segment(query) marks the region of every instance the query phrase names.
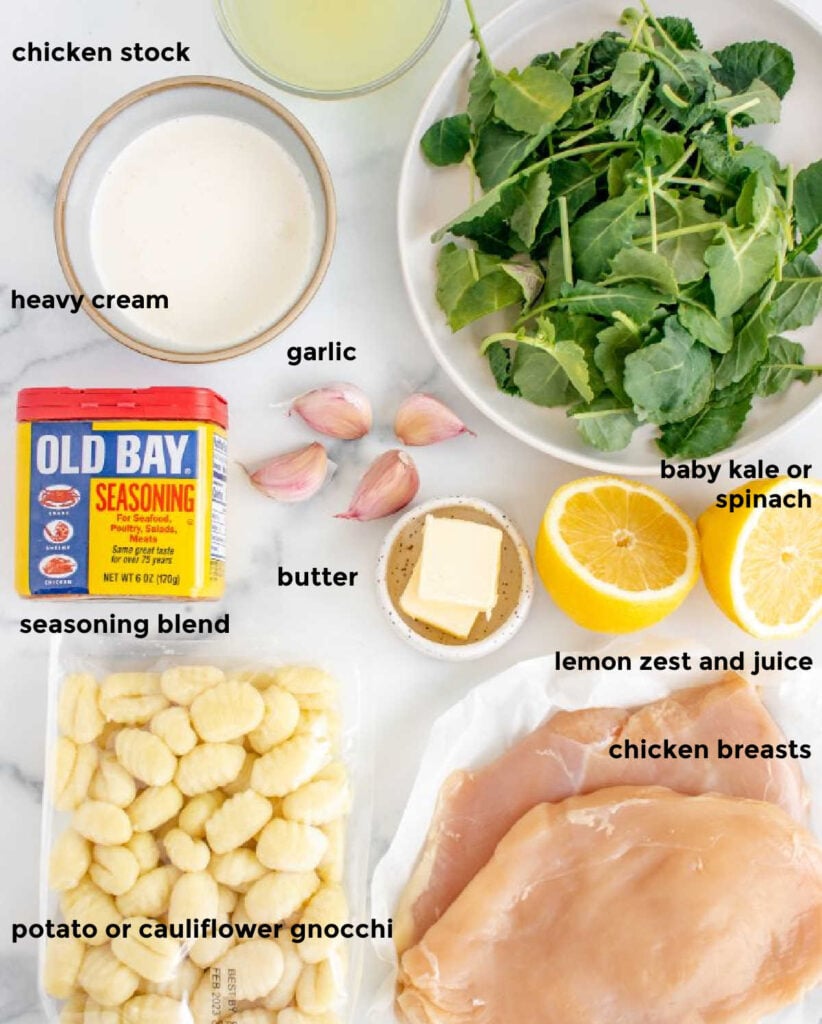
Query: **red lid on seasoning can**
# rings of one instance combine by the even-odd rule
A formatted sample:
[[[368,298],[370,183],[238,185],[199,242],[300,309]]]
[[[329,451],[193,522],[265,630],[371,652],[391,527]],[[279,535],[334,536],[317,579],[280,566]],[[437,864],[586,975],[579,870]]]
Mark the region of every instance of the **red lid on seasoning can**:
[[[113,420],[126,419],[171,420],[177,419],[210,422],[226,429],[228,420],[227,403],[223,397],[208,388],[194,387],[152,387],[144,389],[116,388],[77,389],[65,387],[23,389],[18,395],[17,422],[34,422],[42,420]]]

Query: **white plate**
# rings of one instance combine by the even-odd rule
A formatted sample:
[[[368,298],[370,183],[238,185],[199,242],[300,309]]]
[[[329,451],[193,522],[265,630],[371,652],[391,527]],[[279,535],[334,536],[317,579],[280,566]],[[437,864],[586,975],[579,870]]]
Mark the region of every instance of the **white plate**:
[[[505,315],[489,318],[453,336],[435,299],[437,247],[430,243],[431,234],[468,205],[469,174],[464,166],[442,169],[428,166],[419,149],[420,138],[434,120],[465,110],[468,82],[474,62],[475,47],[468,42],[448,66],[428,96],[411,135],[402,170],[398,202],[399,245],[405,283],[416,317],[440,364],[475,406],[508,432],[536,448],[567,461],[598,470],[647,475],[657,471],[661,455],[653,440],[655,431],[650,426],[638,431],[629,449],[607,456],[586,445],[563,409],[547,410],[498,391],[485,358],[478,355],[477,344]],[[796,83],[784,102],[781,124],[752,131],[755,138],[799,170],[819,158],[822,133],[822,43],[820,29],[794,8],[773,0],[656,0],[658,13],[691,17],[705,46],[715,50],[738,40],[768,39],[789,47],[797,63]],[[492,20],[482,31],[493,59],[500,69],[526,65],[539,52],[559,49],[615,28],[624,3],[620,0],[521,0]],[[735,456],[792,425],[814,405],[822,392],[822,379],[807,386],[797,384],[779,397],[757,402],[734,446],[717,457],[723,460]],[[809,348],[809,361],[822,362],[822,328],[815,326],[796,335]]]

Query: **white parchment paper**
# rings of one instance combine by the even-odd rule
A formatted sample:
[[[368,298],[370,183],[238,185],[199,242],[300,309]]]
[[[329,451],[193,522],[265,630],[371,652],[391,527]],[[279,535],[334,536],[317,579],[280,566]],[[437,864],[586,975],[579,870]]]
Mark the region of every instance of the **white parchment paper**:
[[[660,699],[677,689],[718,680],[722,672],[688,671],[651,672],[638,670],[640,655],[690,653],[694,664],[709,650],[691,641],[644,638],[640,641],[617,640],[596,654],[632,655],[632,671],[555,672],[553,656],[521,662],[479,685],[435,722],[414,784],[394,840],[374,872],[371,891],[372,911],[377,920],[391,918],[425,839],[442,782],[455,770],[476,768],[490,762],[558,710],[575,710],[598,706],[636,706]],[[817,836],[822,836],[822,685],[813,671],[787,674],[769,673],[752,679],[760,688],[764,702],[788,738],[812,745],[813,757],[800,763],[811,793],[812,828]],[[803,1002],[769,1017],[761,1024],[820,1024],[822,1020],[822,986],[807,996]],[[373,1013],[383,1015],[392,1004],[396,972],[396,954],[391,940],[375,941],[376,951],[388,971]],[[749,657],[745,668],[752,669]]]

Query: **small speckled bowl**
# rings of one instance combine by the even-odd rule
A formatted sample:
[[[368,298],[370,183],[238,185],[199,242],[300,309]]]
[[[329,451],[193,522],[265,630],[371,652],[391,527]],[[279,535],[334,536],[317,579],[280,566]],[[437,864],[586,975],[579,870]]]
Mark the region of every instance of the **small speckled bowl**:
[[[443,660],[466,661],[483,657],[500,648],[516,634],[524,622],[531,607],[534,591],[534,578],[529,549],[518,529],[500,509],[480,499],[459,496],[435,499],[410,510],[400,517],[386,536],[378,559],[376,579],[381,604],[390,622],[406,642],[424,654]],[[499,527],[504,533],[502,565],[500,577],[500,599],[488,626],[479,619],[481,631],[492,630],[477,639],[458,640],[422,623],[416,623],[401,612],[397,603],[403,581],[407,581],[418,554],[422,528],[426,514],[447,512],[454,518],[463,518]],[[506,594],[506,587],[511,587],[512,583],[516,589]],[[494,616],[499,616],[499,622],[494,625]]]

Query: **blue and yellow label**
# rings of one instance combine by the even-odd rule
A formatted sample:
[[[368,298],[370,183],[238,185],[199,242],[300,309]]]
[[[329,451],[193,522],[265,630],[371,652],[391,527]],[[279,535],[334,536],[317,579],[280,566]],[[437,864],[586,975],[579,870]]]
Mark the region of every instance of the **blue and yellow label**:
[[[214,424],[192,421],[102,421],[28,421],[18,424],[17,591],[26,596],[93,596],[178,598],[218,598],[223,591],[225,551],[226,433]]]

